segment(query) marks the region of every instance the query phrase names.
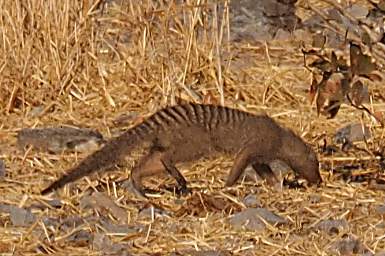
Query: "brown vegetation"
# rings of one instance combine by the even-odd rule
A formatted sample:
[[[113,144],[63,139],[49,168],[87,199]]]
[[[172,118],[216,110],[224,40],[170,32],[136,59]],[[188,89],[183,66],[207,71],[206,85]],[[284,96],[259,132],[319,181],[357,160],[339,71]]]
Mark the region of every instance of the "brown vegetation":
[[[21,223],[13,220],[15,208],[0,207],[0,253],[17,255],[47,253],[64,253],[68,255],[95,254],[112,245],[124,245],[125,250],[135,255],[166,255],[172,252],[181,253],[193,250],[229,250],[235,255],[328,255],[335,242],[348,235],[355,236],[369,251],[376,252],[385,249],[383,212],[381,207],[384,203],[383,170],[383,129],[375,119],[360,110],[343,104],[336,117],[329,120],[317,114],[316,108],[310,104],[308,92],[311,84],[311,74],[304,66],[298,40],[264,42],[230,42],[228,10],[204,1],[186,1],[182,5],[175,1],[105,1],[101,0],[33,1],[0,1],[0,159],[5,162],[6,176],[0,178],[0,204],[15,206],[30,210],[35,217]],[[292,189],[271,187],[262,182],[246,179],[233,188],[222,188],[232,162],[226,157],[196,163],[181,169],[193,190],[193,194],[179,199],[169,191],[147,201],[139,199],[119,182],[128,177],[135,156],[116,172],[80,180],[53,196],[61,201],[51,201],[39,194],[44,187],[61,175],[64,170],[86,155],[66,152],[56,155],[34,150],[21,151],[16,148],[15,134],[20,128],[68,125],[91,128],[100,131],[108,139],[163,106],[176,104],[183,101],[220,104],[254,112],[266,112],[285,126],[292,128],[318,151],[324,183],[319,187]],[[287,219],[287,223],[279,226],[269,225],[261,232],[234,229],[228,222],[229,216],[246,208],[244,196],[255,193],[261,206]],[[365,123],[373,134],[371,140],[356,144],[351,150],[330,150],[336,130],[347,123]],[[381,82],[370,84],[369,92],[372,97],[367,107],[380,115],[385,109]],[[323,232],[316,228],[319,223],[331,219],[345,219],[349,226],[341,231]],[[154,188],[173,186],[173,179],[157,178],[148,183]],[[129,230],[111,232],[106,227],[105,222],[125,225]],[[142,214],[142,210],[151,209],[150,205],[166,214]],[[88,240],[88,234],[99,234],[98,239]],[[94,191],[102,192],[106,196],[89,195]],[[72,221],[64,222],[77,215],[81,221]],[[101,206],[109,198],[113,201]]]

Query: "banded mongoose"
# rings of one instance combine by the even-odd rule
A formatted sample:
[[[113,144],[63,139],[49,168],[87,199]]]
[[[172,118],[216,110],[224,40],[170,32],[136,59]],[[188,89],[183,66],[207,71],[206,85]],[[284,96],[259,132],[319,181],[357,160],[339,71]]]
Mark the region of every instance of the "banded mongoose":
[[[186,180],[174,164],[197,160],[205,156],[210,156],[216,153],[224,153],[235,154],[235,160],[226,182],[226,186],[232,186],[240,176],[249,163],[259,175],[266,178],[274,174],[268,165],[272,161],[278,159],[284,161],[300,176],[312,184],[319,184],[321,179],[317,157],[312,148],[290,130],[280,126],[271,118],[265,115],[255,115],[247,112],[220,106],[188,103],[190,104],[172,106],[160,110],[141,123],[126,131],[119,136],[110,140],[100,149],[87,157],[76,166],[70,169],[60,178],[41,192],[45,194],[62,187],[67,184],[94,172],[108,169],[119,163],[129,153],[146,142],[150,144],[150,150],[131,171],[131,179],[134,187],[143,197],[145,191],[142,185],[142,178],[161,173],[168,173],[176,180],[182,192],[187,192]]]

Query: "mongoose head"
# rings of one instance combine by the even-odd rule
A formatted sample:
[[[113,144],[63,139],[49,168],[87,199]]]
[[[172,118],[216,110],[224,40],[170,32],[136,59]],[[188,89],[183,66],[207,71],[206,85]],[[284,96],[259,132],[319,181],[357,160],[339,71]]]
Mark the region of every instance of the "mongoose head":
[[[322,179],[319,170],[319,161],[318,161],[316,153],[309,147],[311,146],[305,145],[309,148],[306,151],[305,149],[303,154],[298,161],[295,161],[291,163],[292,167],[299,175],[301,177],[307,180],[310,184],[314,184],[317,185],[321,183]]]
[[[299,137],[292,132],[287,130],[286,134],[282,137],[282,145],[280,149],[279,156],[284,161],[302,178],[306,179],[309,183],[317,185],[321,183],[322,179],[319,170],[319,162],[316,154],[314,150]]]

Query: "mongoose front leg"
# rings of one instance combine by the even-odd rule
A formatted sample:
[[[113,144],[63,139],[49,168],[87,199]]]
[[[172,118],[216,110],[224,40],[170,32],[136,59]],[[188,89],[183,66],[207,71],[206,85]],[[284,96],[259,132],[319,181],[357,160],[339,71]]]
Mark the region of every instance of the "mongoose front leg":
[[[254,153],[251,147],[246,147],[243,149],[236,155],[233,166],[228,177],[225,185],[228,186],[232,186],[238,180],[240,176],[248,165],[250,164],[250,162],[253,157]]]
[[[166,158],[161,160],[163,165],[166,170],[177,182],[179,186],[178,192],[179,191],[183,194],[187,194],[189,193],[189,189],[187,187],[187,183],[184,177],[181,173],[175,166],[173,163]]]
[[[278,181],[277,177],[271,169],[269,165],[260,163],[259,162],[255,162],[251,164],[253,168],[260,177],[261,178],[267,181],[269,185],[272,185],[277,183]]]

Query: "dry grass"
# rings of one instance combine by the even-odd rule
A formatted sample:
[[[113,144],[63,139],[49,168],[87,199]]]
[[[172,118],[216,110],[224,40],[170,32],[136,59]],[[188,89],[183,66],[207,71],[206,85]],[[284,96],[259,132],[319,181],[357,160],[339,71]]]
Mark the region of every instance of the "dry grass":
[[[297,132],[316,147],[323,135],[330,141],[336,129],[346,123],[361,121],[373,126],[375,137],[366,147],[370,149],[382,148],[382,130],[369,117],[344,105],[336,119],[328,120],[317,116],[307,97],[306,90],[310,83],[310,73],[303,68],[302,59],[295,42],[279,42],[263,44],[229,43],[227,12],[200,0],[177,4],[172,1],[117,1],[89,0],[85,1],[69,0],[0,1],[1,12],[0,17],[0,157],[6,162],[7,174],[0,182],[0,202],[27,208],[46,199],[38,194],[41,189],[84,155],[69,154],[54,155],[33,151],[23,153],[16,149],[14,135],[17,130],[24,127],[70,124],[97,129],[108,137],[118,133],[121,128],[114,125],[114,120],[125,113],[138,113],[140,117],[153,112],[163,106],[184,101],[217,103],[255,112],[266,112]],[[67,234],[46,226],[43,221],[48,217],[63,219],[72,215],[91,216],[94,211],[81,209],[78,204],[88,188],[105,192],[128,212],[128,225],[146,227],[140,232],[107,235],[115,243],[128,243],[127,250],[136,255],[165,255],[175,251],[196,250],[231,250],[236,255],[329,255],[328,248],[345,233],[354,234],[373,252],[385,248],[383,232],[377,225],[383,223],[383,218],[374,208],[383,203],[384,191],[369,189],[367,183],[347,184],[337,175],[321,170],[325,183],[319,188],[278,190],[264,185],[246,182],[225,190],[222,184],[231,163],[226,157],[211,161],[203,161],[183,170],[195,193],[187,198],[179,199],[167,192],[158,198],[151,198],[150,202],[174,214],[170,217],[143,220],[138,214],[138,209],[148,206],[146,201],[140,200],[113,182],[120,177],[128,177],[129,168],[107,175],[98,181],[95,177],[77,182],[58,194],[63,206],[59,208],[34,209],[37,219],[32,225],[25,227],[14,227],[6,214],[0,213],[0,254],[30,255],[39,252],[73,255],[99,253],[92,245],[66,241]],[[234,230],[228,223],[228,216],[244,207],[241,198],[254,191],[263,206],[289,219],[289,223],[280,227],[271,227],[261,233]],[[377,171],[378,167],[370,154],[358,152],[329,157],[320,156],[322,166],[348,164],[369,159],[368,170]],[[313,227],[322,220],[346,218],[350,227],[343,233],[331,235],[317,231]],[[205,203],[203,194],[224,199],[230,207],[225,210],[204,207],[188,210],[189,202],[199,198]],[[71,232],[82,229],[93,232],[103,232],[100,226],[90,223],[75,227]],[[153,179],[152,186],[161,186],[173,184],[169,179]],[[381,101],[374,97],[373,106],[380,110],[385,107]],[[371,86],[372,95],[381,95],[380,87]],[[47,235],[56,232],[56,238]],[[96,209],[97,216],[104,215]]]

